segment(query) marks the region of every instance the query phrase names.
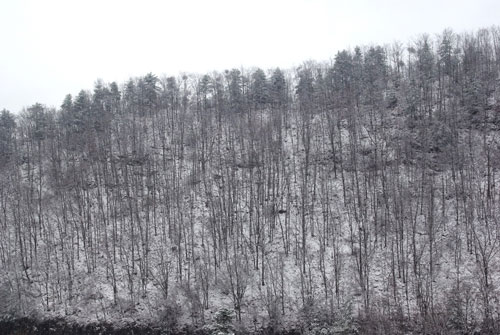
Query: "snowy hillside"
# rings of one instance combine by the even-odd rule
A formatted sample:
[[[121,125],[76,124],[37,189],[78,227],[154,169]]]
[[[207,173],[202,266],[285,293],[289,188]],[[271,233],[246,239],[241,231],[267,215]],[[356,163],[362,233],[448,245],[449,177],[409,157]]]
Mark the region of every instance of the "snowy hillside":
[[[74,98],[69,94],[58,111],[36,104],[17,116],[3,110],[0,120],[0,314],[4,319],[25,316],[82,324],[105,322],[124,327],[128,324],[159,325],[171,330],[186,324],[211,332],[234,330],[238,332],[297,330],[313,333],[457,333],[478,331],[495,334],[500,330],[500,193],[498,171],[500,156],[500,34],[496,28],[459,36],[448,31],[432,40],[424,37],[407,49],[377,46],[339,52],[331,65],[310,62],[290,71],[234,70],[209,75],[160,78],[150,74],[123,84],[97,82],[93,92],[82,91]]]

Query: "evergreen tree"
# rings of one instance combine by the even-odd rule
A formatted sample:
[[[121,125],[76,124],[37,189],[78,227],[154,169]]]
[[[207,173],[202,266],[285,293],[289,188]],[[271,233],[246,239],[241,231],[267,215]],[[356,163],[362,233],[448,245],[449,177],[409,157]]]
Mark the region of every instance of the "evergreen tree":
[[[253,104],[255,108],[262,108],[268,103],[269,99],[268,85],[266,76],[263,70],[257,69],[252,75],[251,86],[250,93]]]
[[[0,169],[7,165],[13,158],[15,149],[14,145],[15,137],[15,132],[16,124],[14,116],[7,110],[3,109],[0,113]]]

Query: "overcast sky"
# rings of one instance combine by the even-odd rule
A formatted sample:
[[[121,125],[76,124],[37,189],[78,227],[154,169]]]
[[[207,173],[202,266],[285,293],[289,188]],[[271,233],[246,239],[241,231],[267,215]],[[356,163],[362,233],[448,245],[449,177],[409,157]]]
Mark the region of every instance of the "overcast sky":
[[[257,66],[266,69],[277,66],[287,68],[309,59],[321,61],[330,59],[341,49],[367,44],[386,44],[398,40],[405,43],[422,33],[437,34],[450,27],[457,33],[500,24],[500,0],[461,1],[457,0],[380,0],[285,0],[281,1],[265,0],[240,1],[236,0],[196,0],[163,1],[143,0],[137,1],[113,0],[0,0],[0,107],[16,112],[37,102],[59,107],[66,93],[77,94],[80,89],[92,89],[96,78],[121,83],[129,78],[152,72],[158,75],[176,75],[182,72],[197,72],[202,73],[242,66],[249,67]]]

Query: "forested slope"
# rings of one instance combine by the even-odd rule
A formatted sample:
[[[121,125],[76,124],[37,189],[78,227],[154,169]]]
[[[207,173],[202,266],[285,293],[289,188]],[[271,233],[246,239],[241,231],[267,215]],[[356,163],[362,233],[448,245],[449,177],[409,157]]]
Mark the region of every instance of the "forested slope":
[[[500,158],[500,29],[493,28],[460,35],[447,30],[437,37],[424,36],[405,45],[372,46],[340,51],[330,63],[307,62],[292,70],[235,69],[219,73],[160,78],[151,74],[120,84],[97,81],[94,90],[67,96],[57,111],[36,103],[18,115],[3,110],[0,119],[0,312],[5,316],[61,317],[81,323],[95,321],[160,323],[170,328],[183,323],[198,325],[224,323],[224,308],[233,313],[233,326],[248,330],[317,327],[338,331],[359,328],[369,332],[389,333],[411,329],[423,332],[500,331],[500,188],[498,174]]]

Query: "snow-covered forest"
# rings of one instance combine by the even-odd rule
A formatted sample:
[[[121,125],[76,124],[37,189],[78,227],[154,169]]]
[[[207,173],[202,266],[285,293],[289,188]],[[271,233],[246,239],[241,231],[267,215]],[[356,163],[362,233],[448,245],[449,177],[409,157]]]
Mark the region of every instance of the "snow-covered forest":
[[[233,69],[218,73],[159,76],[150,73],[121,84],[97,81],[93,90],[65,96],[59,109],[36,104],[16,114],[3,110],[0,117],[0,318],[58,318],[81,324],[96,322],[155,324],[171,330],[186,326],[212,331],[275,332],[293,329],[313,333],[358,332],[371,333],[500,333],[500,28],[495,27],[458,35],[449,29],[434,37],[425,35],[406,43],[360,47],[338,52],[329,63],[306,62],[294,69]]]

